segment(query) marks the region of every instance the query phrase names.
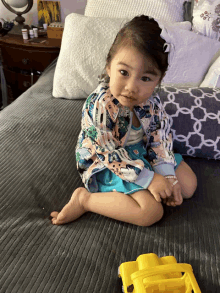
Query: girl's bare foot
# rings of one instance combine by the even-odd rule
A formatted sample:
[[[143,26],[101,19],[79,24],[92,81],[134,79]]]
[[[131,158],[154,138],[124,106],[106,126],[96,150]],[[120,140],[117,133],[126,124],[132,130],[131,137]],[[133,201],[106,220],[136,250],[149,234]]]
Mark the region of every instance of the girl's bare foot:
[[[59,213],[55,211],[51,213],[52,220],[52,224],[57,225],[65,224],[71,222],[75,220],[84,214],[86,211],[83,205],[83,199],[90,194],[84,187],[78,187],[74,192],[70,200],[63,208],[60,213]]]

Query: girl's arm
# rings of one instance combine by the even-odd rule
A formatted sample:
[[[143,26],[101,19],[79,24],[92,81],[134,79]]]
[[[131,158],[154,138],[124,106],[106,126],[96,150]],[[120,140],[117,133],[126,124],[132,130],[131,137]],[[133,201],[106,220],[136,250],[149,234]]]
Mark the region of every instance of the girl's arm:
[[[169,175],[175,175],[174,168],[176,164],[175,157],[173,151],[173,144],[171,130],[171,121],[162,104],[158,96],[154,98],[153,109],[153,115],[150,126],[150,131],[151,133],[148,151],[149,158],[154,171],[164,176]]]

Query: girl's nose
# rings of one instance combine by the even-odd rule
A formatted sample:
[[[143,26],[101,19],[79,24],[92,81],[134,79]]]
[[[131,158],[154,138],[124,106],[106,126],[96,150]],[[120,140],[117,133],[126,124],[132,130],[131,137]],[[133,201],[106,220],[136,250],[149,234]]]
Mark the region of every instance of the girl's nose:
[[[138,83],[135,79],[131,79],[131,77],[127,82],[125,87],[125,91],[126,90],[132,93],[137,93],[138,91]]]

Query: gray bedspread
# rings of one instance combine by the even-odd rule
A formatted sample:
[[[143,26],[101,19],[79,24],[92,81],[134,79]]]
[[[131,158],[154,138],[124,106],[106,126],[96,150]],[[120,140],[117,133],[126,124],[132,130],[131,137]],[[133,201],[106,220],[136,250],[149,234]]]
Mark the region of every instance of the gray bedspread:
[[[80,127],[81,110],[84,100],[72,100],[56,99],[52,97],[53,78],[56,62],[55,60],[47,69],[36,84],[0,113],[0,248],[0,293],[71,293],[87,292],[108,293],[121,292],[121,285],[118,276],[118,267],[122,262],[135,260],[140,254],[149,253],[155,253],[161,256],[174,255],[178,262],[188,263],[192,265],[197,280],[202,292],[220,292],[220,166],[219,161],[186,157],[186,161],[197,174],[199,185],[193,198],[185,201],[181,206],[176,208],[166,207],[164,218],[158,223],[150,227],[141,227],[117,221],[92,213],[85,214],[75,222],[62,226],[52,226],[49,217],[50,212],[61,208],[67,201],[75,188],[82,185],[81,180],[76,170],[75,157],[74,153],[76,140]]]

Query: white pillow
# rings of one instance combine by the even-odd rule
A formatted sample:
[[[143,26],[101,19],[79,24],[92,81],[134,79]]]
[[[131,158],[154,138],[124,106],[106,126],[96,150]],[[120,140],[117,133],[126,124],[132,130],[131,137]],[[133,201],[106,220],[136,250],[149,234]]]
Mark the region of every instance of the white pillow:
[[[63,98],[74,99],[85,98],[97,87],[98,81],[98,77],[102,72],[105,66],[107,54],[114,40],[117,33],[129,19],[116,19],[87,17],[83,15],[72,13],[66,17],[61,49],[58,59],[54,77],[53,90],[53,96],[57,98]],[[166,37],[167,43],[172,42],[175,48],[171,64],[165,77],[162,82],[171,85],[188,84],[198,86],[202,81],[209,67],[212,57],[220,48],[220,43],[189,31],[191,27],[189,22],[167,24],[166,26],[170,29],[168,33],[164,28],[163,33]],[[198,58],[199,55],[203,58]]]
[[[180,22],[184,21],[184,13],[183,4],[186,0],[125,0],[87,0],[87,4],[85,10],[85,15],[93,17],[101,17],[118,18],[133,17],[139,14],[145,14],[154,18],[161,19],[172,22]]]
[[[98,77],[102,72],[105,66],[108,52],[114,40],[117,33],[129,19],[121,19],[99,18],[88,17],[74,13],[70,13],[65,20],[65,26],[63,34],[61,48],[56,67],[54,76],[53,89],[53,96],[57,98],[63,98],[74,99],[85,98],[98,86]]]
[[[166,41],[167,43],[171,43],[174,49],[171,48],[171,60],[170,65],[166,74],[162,81],[162,85],[170,85],[178,87],[182,85],[196,87],[200,85],[204,78],[210,66],[220,55],[220,44],[217,40],[210,39],[204,36],[196,34],[192,31],[184,30],[180,28],[178,29],[171,24],[166,24],[166,28],[163,29],[161,35]]]
[[[220,88],[220,57],[219,57],[210,68],[203,81],[200,85],[200,87],[209,87],[213,88],[217,87]]]

